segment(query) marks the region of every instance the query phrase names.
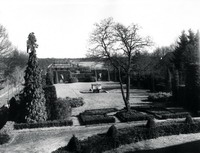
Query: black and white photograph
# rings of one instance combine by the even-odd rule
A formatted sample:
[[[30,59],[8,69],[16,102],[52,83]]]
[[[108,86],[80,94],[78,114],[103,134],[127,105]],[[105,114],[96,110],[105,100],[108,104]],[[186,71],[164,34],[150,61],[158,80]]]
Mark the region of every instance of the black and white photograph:
[[[200,26],[200,0],[194,0],[0,0],[0,153],[200,153]]]

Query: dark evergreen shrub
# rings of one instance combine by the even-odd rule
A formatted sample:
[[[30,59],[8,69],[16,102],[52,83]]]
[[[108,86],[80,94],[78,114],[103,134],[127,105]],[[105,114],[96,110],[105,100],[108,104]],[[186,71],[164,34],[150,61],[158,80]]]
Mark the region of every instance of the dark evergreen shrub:
[[[22,94],[20,91],[20,93],[11,98],[9,101],[10,106],[9,107],[9,120],[19,123],[24,122],[25,110],[25,104],[22,99]]]
[[[46,85],[53,85],[53,76],[52,72],[48,71],[46,75]]]
[[[51,85],[47,86],[46,86],[43,88],[44,90],[46,102],[46,108],[47,112],[48,120],[53,120],[54,118],[55,111],[55,107],[56,103],[55,103],[57,99],[57,95],[55,86]]]
[[[116,138],[118,134],[118,130],[117,129],[113,124],[108,130],[106,134],[108,137]]]
[[[29,57],[26,70],[25,69],[25,74],[24,78],[25,82],[24,84],[23,95],[21,100],[24,104],[25,108],[24,107],[25,114],[24,118],[25,122],[31,123],[40,122],[47,120],[46,104],[46,100],[44,94],[43,87],[42,89],[42,84],[41,69],[39,68],[38,61],[36,55],[36,49],[38,45],[36,43],[36,39],[34,35],[34,33],[30,33],[28,37],[27,46],[28,50],[26,51],[28,52],[30,48],[30,50]]]
[[[146,125],[147,128],[154,128],[156,124],[154,118],[149,118]]]
[[[7,107],[3,106],[0,108],[0,129],[2,129],[4,125],[5,125],[8,120],[9,116],[9,109]]]
[[[65,119],[69,119],[71,116],[71,107],[69,103],[67,103],[65,99],[59,98],[55,101],[55,102],[54,106],[53,104],[54,108],[53,107],[54,111],[52,115],[51,113],[52,118],[56,119],[54,120]]]
[[[69,79],[69,83],[74,83],[78,82],[78,79],[76,77],[72,77],[70,78]]]
[[[66,148],[66,150],[73,152],[76,152],[77,153],[81,151],[81,146],[79,142],[78,138],[75,137],[75,135],[73,135],[68,144]]]
[[[186,120],[185,118],[185,123],[188,124],[193,124],[194,122],[191,116],[192,115],[187,115]]]

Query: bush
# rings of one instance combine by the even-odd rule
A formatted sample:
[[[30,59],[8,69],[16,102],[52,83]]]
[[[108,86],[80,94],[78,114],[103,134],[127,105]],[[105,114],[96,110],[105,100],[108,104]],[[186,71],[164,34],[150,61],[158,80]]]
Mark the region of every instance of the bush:
[[[55,120],[53,121],[48,121],[36,123],[15,123],[14,125],[14,129],[26,129],[37,128],[52,127],[68,126],[74,125],[73,124],[72,120]]]
[[[65,101],[66,99],[66,103],[69,103],[72,108],[74,108],[79,107],[84,105],[84,103],[83,98],[79,97],[80,98],[72,98],[66,97]]]
[[[54,120],[58,120],[62,119],[61,120],[65,119],[69,119],[71,116],[71,107],[69,103],[66,103],[66,100],[61,98],[58,98],[55,102],[53,106],[54,107],[53,110],[54,110],[52,114],[51,115]]]
[[[25,107],[25,103],[24,103],[22,95],[22,90],[21,92],[13,97],[9,100],[10,107],[9,108],[9,120],[12,121],[19,123],[21,122],[25,122],[24,115],[25,117],[25,110],[24,112]]]
[[[46,108],[47,112],[48,120],[52,120],[54,119],[55,109],[56,106],[54,105],[56,105],[55,102],[57,99],[57,95],[55,86],[51,85],[52,86],[45,86],[43,89],[45,94],[46,102]]]
[[[156,124],[154,118],[149,118],[146,125],[147,128],[154,128]]]
[[[194,124],[194,122],[191,116],[192,115],[187,115],[186,120],[185,118],[185,123],[188,124]]]
[[[118,134],[118,130],[117,129],[113,124],[108,130],[106,134],[106,136],[114,138],[116,138]]]
[[[9,118],[9,110],[6,106],[2,106],[0,109],[0,129],[2,129],[4,125],[5,125]]]
[[[84,114],[91,115],[102,115],[113,112],[117,111],[117,109],[115,108],[105,108],[103,109],[96,109],[86,110],[82,113]]]
[[[46,76],[45,80],[46,78],[46,85],[53,85],[53,76],[52,72],[47,72]]]
[[[76,77],[72,77],[70,78],[69,79],[69,83],[74,83],[78,82],[78,79]]]
[[[161,92],[157,92],[159,93],[153,93],[148,96],[148,100],[154,102],[169,102],[171,99],[172,95],[169,93]]]
[[[67,151],[76,152],[80,152],[81,148],[81,146],[79,142],[78,138],[74,137],[76,136],[74,134],[71,139],[69,141],[68,146],[67,144],[66,148]]]
[[[113,123],[115,122],[115,118],[113,117],[112,117],[105,115],[90,115],[82,113],[80,115],[79,113],[79,118],[82,125],[98,124],[105,123]]]
[[[133,110],[132,110],[128,112],[126,111],[121,111],[116,113],[116,115],[119,119],[121,122],[136,121],[143,120],[147,120],[148,118],[148,116],[137,111]]]

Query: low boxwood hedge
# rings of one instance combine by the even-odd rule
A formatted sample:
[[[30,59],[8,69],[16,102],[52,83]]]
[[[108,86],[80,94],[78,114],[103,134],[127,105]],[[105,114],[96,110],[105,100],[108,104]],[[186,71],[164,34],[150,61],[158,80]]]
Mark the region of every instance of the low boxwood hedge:
[[[82,113],[89,115],[102,115],[113,112],[117,111],[117,109],[115,108],[106,108],[102,109],[96,109],[86,110]]]
[[[116,113],[116,117],[122,122],[134,121],[145,120],[146,120],[150,117],[152,117],[152,116],[144,114],[140,112],[133,110],[132,110],[128,112],[124,110],[125,111],[121,111]]]
[[[122,145],[128,144],[144,140],[155,138],[162,136],[175,135],[182,134],[195,133],[200,132],[200,121],[195,121],[194,124],[190,124],[183,122],[171,122],[173,123],[168,122],[168,124],[157,123],[154,128],[149,128],[145,125],[141,126],[135,126],[122,129],[118,129],[118,133],[116,137],[115,138],[106,136],[106,133],[102,134],[94,135],[84,140],[79,141],[80,145],[81,145],[80,150],[81,153],[88,153],[90,152],[101,153],[107,150],[110,150]],[[67,147],[63,147],[53,152],[56,153],[66,151],[65,148]],[[113,145],[112,141],[113,142],[115,141],[117,140],[118,145]]]
[[[50,121],[35,123],[15,123],[14,126],[15,129],[27,129],[36,128],[51,127],[67,126],[72,126],[73,124],[72,120],[56,120],[54,121]]]
[[[115,118],[107,115],[90,115],[82,113],[80,114],[79,115],[79,119],[81,124],[84,125],[98,124],[105,123],[113,123],[115,122]]]

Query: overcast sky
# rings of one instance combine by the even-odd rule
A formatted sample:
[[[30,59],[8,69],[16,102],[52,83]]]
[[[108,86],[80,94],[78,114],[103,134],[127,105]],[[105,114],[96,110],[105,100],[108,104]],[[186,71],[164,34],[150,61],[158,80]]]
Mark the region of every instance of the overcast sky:
[[[38,57],[72,58],[84,57],[87,51],[89,35],[94,28],[94,23],[99,22],[103,19],[110,17],[114,17],[114,21],[127,25],[134,23],[139,24],[142,28],[142,34],[151,37],[155,44],[155,47],[162,46],[167,46],[175,42],[177,38],[181,33],[181,31],[191,29],[195,31],[200,28],[200,0],[0,0],[0,22],[7,30],[9,37],[13,44],[18,47],[18,49],[25,51],[26,49],[26,43],[27,37],[30,32],[34,32],[38,41],[39,47],[37,50]]]

